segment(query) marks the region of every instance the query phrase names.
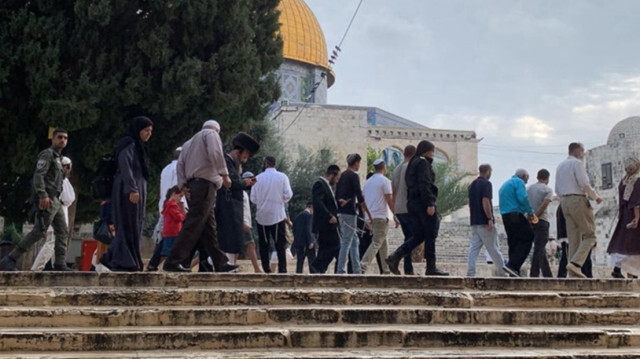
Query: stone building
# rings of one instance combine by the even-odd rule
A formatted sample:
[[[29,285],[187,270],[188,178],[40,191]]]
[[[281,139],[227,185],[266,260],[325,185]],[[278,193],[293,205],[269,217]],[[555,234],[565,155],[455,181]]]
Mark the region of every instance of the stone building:
[[[636,156],[640,155],[640,117],[630,117],[617,123],[610,132],[606,144],[601,146],[590,149],[585,153],[585,163],[591,184],[603,199],[603,203],[595,207],[598,242],[593,259],[598,264],[607,264],[608,258],[606,251],[608,243],[617,222],[618,210],[618,186],[625,173],[623,161],[625,157],[632,155]]]
[[[287,144],[295,147],[299,144],[312,149],[318,149],[326,145],[334,149],[339,166],[346,167],[346,154],[356,152],[365,157],[368,146],[384,150],[384,157],[387,164],[392,165],[402,160],[402,151],[405,146],[411,144],[415,145],[422,140],[429,140],[437,146],[437,161],[455,161],[460,169],[475,174],[477,170],[477,140],[475,132],[469,131],[434,129],[430,128],[375,107],[327,105],[327,91],[337,79],[329,64],[327,47],[323,32],[316,18],[304,0],[282,0],[279,6],[281,13],[281,33],[284,43],[284,62],[278,72],[282,89],[282,98],[271,108],[271,117]],[[361,167],[361,175],[365,176],[366,166]]]

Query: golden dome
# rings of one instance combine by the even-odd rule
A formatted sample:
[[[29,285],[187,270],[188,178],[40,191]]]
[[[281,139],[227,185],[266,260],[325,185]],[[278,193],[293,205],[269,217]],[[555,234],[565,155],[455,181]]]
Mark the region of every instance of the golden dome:
[[[281,0],[279,5],[281,26],[280,31],[283,41],[283,55],[285,59],[293,60],[327,69],[327,83],[329,87],[334,83],[334,75],[328,63],[328,53],[325,38],[322,30],[315,16],[304,0]]]

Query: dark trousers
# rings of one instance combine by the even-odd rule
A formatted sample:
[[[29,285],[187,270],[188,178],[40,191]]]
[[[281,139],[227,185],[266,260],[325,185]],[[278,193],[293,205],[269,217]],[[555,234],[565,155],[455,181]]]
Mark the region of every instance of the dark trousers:
[[[158,265],[159,265],[162,258],[161,255],[162,250],[163,246],[164,238],[161,240],[155,245],[153,254],[149,261],[147,265],[147,269],[153,270],[157,269]]]
[[[567,278],[567,271],[566,267],[568,263],[567,257],[569,244],[565,242],[561,242],[562,249],[562,253],[560,261],[558,268],[558,273],[557,278]],[[583,265],[581,270],[583,274],[589,278],[593,278],[592,271],[591,251],[590,250],[588,257]]]
[[[508,244],[508,251],[509,257],[507,266],[518,274],[522,266],[530,252],[533,243],[534,235],[530,223],[522,213],[514,212],[502,214],[503,223],[507,234]]]
[[[542,277],[549,278],[553,277],[549,264],[546,251],[546,244],[548,243],[549,235],[549,222],[540,219],[537,224],[533,224],[532,228],[534,235],[533,252],[530,271],[530,277],[538,277],[542,271]]]
[[[305,246],[296,248],[297,263],[296,264],[296,273],[303,273],[303,267],[305,259],[306,258],[308,262],[309,269],[309,273],[313,273],[312,264],[316,257],[316,247],[309,249],[308,246]]]
[[[400,214],[395,214],[400,224],[404,237],[404,242],[410,241],[413,237],[413,223],[411,215],[407,213]],[[404,274],[413,274],[414,272],[412,262],[411,253],[404,257]]]
[[[331,261],[335,259],[337,264],[340,248],[340,237],[337,228],[326,231],[320,231],[318,234],[318,252],[315,260],[312,265],[313,273],[325,273]]]
[[[275,242],[275,247],[278,259],[278,273],[287,273],[286,258],[286,248],[287,244],[286,235],[286,229],[285,227],[286,223],[284,220],[273,225],[265,226],[258,223],[257,225],[260,257],[264,272],[269,274],[271,271],[270,266],[269,245],[271,240]]]
[[[188,185],[190,192],[190,199],[188,199],[189,210],[183,223],[182,229],[175,241],[174,245],[169,255],[165,261],[165,265],[176,266],[191,260],[193,251],[196,246],[201,246],[212,259],[215,270],[228,262],[226,255],[219,248],[218,244],[216,222],[214,208],[217,190],[215,184],[205,180],[196,179],[188,181]]]
[[[424,255],[427,263],[427,270],[432,270],[436,268],[436,262],[435,243],[439,229],[439,221],[437,213],[432,216],[427,215],[426,210],[423,206],[414,206],[410,203],[408,204],[410,217],[413,224],[413,238],[403,243],[398,249],[410,257],[412,251],[423,242],[425,243]]]

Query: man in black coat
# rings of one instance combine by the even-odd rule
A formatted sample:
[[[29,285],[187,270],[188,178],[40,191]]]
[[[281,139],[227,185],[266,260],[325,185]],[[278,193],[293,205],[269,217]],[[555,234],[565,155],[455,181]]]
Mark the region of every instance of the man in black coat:
[[[391,255],[386,259],[391,271],[396,274],[400,274],[398,268],[399,261],[407,255],[421,243],[425,242],[426,275],[445,276],[449,273],[439,270],[436,266],[435,242],[439,229],[439,221],[436,204],[439,190],[435,184],[435,173],[432,168],[432,164],[435,153],[434,143],[424,140],[417,145],[416,155],[412,158],[407,167],[405,180],[407,187],[407,209],[412,218],[413,223],[414,237],[409,241],[405,242]]]
[[[313,233],[316,233],[318,237],[318,253],[316,259],[312,265],[313,273],[325,273],[330,262],[334,259],[338,260],[340,245],[340,236],[338,228],[338,219],[337,214],[338,208],[334,193],[331,187],[338,182],[340,175],[340,168],[336,165],[330,165],[327,169],[325,175],[320,177],[313,186],[312,192],[313,214],[313,221],[312,225]]]
[[[311,266],[316,257],[316,241],[315,236],[312,231],[313,211],[312,203],[307,203],[306,208],[297,215],[294,220],[292,229],[294,238],[292,246],[296,252],[297,260],[296,273],[302,273],[305,258],[307,258],[309,266],[309,271],[312,272],[312,268]]]

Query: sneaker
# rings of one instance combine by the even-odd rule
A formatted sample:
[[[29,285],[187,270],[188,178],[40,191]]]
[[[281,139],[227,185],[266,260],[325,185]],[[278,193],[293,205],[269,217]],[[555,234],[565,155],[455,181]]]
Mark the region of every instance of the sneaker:
[[[503,270],[511,277],[512,277],[516,278],[521,276],[514,270],[507,266],[503,266]]]
[[[95,272],[100,273],[108,273],[112,271],[104,265],[100,263],[100,264],[95,265]]]
[[[59,264],[54,264],[52,271],[59,271],[66,272],[75,271],[71,268],[70,268],[65,264],[57,265]]]
[[[587,278],[586,275],[583,274],[582,271],[581,267],[573,263],[569,263],[567,266],[567,270],[572,273],[575,277],[580,278]]]

